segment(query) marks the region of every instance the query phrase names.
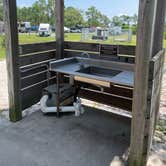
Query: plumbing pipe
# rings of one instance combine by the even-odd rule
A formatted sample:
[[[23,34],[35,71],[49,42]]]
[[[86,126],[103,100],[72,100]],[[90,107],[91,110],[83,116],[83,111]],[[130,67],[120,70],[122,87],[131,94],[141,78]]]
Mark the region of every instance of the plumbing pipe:
[[[41,111],[44,113],[53,113],[57,112],[57,107],[56,106],[54,107],[48,107],[46,103],[47,103],[48,97],[49,99],[48,95],[44,95],[41,99],[40,101]],[[76,108],[76,106],[61,106],[60,108],[61,112],[74,112],[78,111]]]

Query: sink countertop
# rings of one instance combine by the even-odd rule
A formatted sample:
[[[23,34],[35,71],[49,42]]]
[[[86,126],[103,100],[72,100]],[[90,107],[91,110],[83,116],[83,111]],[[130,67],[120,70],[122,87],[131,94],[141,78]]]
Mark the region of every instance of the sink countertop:
[[[50,62],[50,70],[53,71],[74,76],[78,76],[87,78],[92,79],[109,82],[112,84],[117,84],[119,85],[133,87],[134,83],[134,75],[133,68],[134,68],[132,64],[127,64],[119,62],[115,62],[99,60],[95,60],[84,58],[69,58],[60,60]],[[91,66],[99,67],[100,68],[111,69],[121,71],[120,73],[114,76],[107,77],[103,76],[100,76],[89,74],[78,72],[81,68],[80,67],[80,66],[82,60],[85,68]],[[123,64],[126,67],[124,68],[123,69]]]

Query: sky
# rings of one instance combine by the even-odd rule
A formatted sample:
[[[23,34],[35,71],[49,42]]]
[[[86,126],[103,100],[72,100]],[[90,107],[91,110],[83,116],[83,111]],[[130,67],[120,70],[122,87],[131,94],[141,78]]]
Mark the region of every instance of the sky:
[[[130,16],[136,13],[137,15],[138,11],[138,1],[140,0],[65,0],[65,6],[73,6],[83,10],[87,10],[89,6],[94,6],[104,14],[111,18],[116,15],[118,16],[124,14],[130,15]],[[17,5],[22,7],[23,6],[31,6],[34,1],[35,3],[35,0],[17,0]]]

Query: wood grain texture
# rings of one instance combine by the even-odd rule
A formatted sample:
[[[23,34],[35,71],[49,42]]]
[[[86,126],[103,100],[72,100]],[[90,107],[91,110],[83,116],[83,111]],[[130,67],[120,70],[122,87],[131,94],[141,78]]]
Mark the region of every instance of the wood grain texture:
[[[131,111],[132,109],[132,100],[120,97],[121,96],[115,96],[111,94],[107,93],[108,94],[104,93],[103,93],[99,91],[96,91],[89,89],[90,90],[86,89],[82,89],[81,91],[80,89],[78,96],[82,98],[96,102],[100,102],[98,103],[104,104],[115,107],[123,109],[127,111]]]
[[[55,50],[56,48],[56,42],[54,41],[52,42],[36,43],[31,44],[27,44],[19,45],[19,55],[32,54],[36,53],[37,52],[41,52]]]
[[[21,68],[23,66],[34,64],[37,63],[40,63],[46,61],[53,60],[53,59],[55,60],[56,55],[56,51],[50,51],[46,52],[43,52],[29,55],[23,56],[22,55],[19,59]]]
[[[22,97],[21,99],[22,105],[22,110],[23,110],[39,102],[42,96],[42,92],[43,90],[47,85],[47,81],[44,82],[36,85],[37,86],[31,86],[33,87],[24,90],[20,92]]]
[[[56,45],[57,59],[60,59],[64,57],[64,0],[56,0]]]
[[[9,101],[9,112],[10,120],[14,122],[15,122],[22,119],[21,107],[20,91],[20,78],[19,65],[18,46],[18,42],[17,17],[16,0],[4,0],[4,8],[5,24],[6,44],[7,55],[6,58],[7,62],[8,80]]]
[[[134,46],[128,46],[122,45],[118,45],[117,48],[117,54],[118,54],[122,55],[120,54],[124,55],[128,56],[126,55],[130,55],[134,57],[135,57],[136,51],[136,47]]]
[[[165,21],[166,9],[166,1],[164,0],[158,0],[157,6],[156,21],[155,28],[155,32],[154,39],[155,43],[153,47],[153,56],[162,49],[163,45],[162,46],[163,41],[164,25]],[[160,104],[160,100],[161,90],[160,93],[158,99],[157,98],[158,102],[156,104],[155,116],[154,129],[157,123],[159,111]],[[161,88],[161,81],[160,84],[157,86],[160,86],[160,90]],[[161,78],[162,80],[162,75]],[[159,32],[161,33],[158,33]],[[163,62],[164,64],[164,61]]]
[[[140,0],[139,15],[139,19],[137,39],[136,58],[135,83],[134,89],[133,112],[132,127],[129,163],[132,166],[145,166],[149,152],[150,146],[151,145],[154,128],[154,119],[155,115],[154,111],[154,103],[158,103],[160,92],[160,86],[162,71],[162,66],[158,65],[163,61],[162,55],[164,53],[160,51],[158,55],[155,54],[162,49],[157,50],[159,51],[154,50],[154,46],[159,43],[161,49],[162,47],[162,39],[163,35],[162,28],[159,27],[156,32],[157,23],[160,18],[158,13],[163,13],[158,10],[165,10],[165,7],[161,7],[165,3],[164,1],[146,0]],[[160,37],[155,39],[155,36],[159,35]],[[161,26],[164,24],[161,20]],[[154,54],[157,57],[153,58]]]
[[[99,44],[97,43],[92,43],[78,42],[65,42],[65,49],[76,50],[86,51],[89,52],[87,51],[94,52],[99,52]]]
[[[74,80],[79,81],[86,83],[88,83],[101,86],[106,87],[110,87],[110,83],[109,82],[97,80],[84,77],[78,76],[74,76]]]

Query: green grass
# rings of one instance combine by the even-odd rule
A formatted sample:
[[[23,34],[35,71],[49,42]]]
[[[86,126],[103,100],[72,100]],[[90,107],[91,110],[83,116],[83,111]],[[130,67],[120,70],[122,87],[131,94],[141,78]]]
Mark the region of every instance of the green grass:
[[[5,57],[5,48],[0,48],[0,60],[4,59]]]
[[[19,44],[24,44],[37,43],[44,42],[55,41],[55,35],[53,35],[49,37],[40,37],[36,35],[38,34],[20,34],[19,37]],[[133,35],[132,40],[131,42],[116,42],[116,43],[114,42],[112,37],[109,37],[109,39],[105,41],[102,41],[88,40],[84,42],[90,42],[97,43],[99,42],[105,44],[115,44],[132,45],[136,45],[136,37],[137,36]],[[65,40],[68,41],[81,41],[81,34],[79,33],[66,33],[65,36]],[[0,60],[5,58],[5,48],[2,48],[1,46],[0,51]],[[166,47],[166,40],[164,40],[164,47]],[[1,36],[0,38],[0,44],[2,41]],[[165,61],[166,63],[166,58]]]
[[[55,37],[51,36],[52,37],[40,37],[36,34],[29,34],[31,35],[27,34],[20,34],[19,37],[19,44],[24,44],[37,43],[44,42],[55,41]]]

